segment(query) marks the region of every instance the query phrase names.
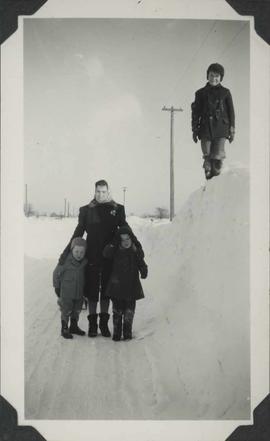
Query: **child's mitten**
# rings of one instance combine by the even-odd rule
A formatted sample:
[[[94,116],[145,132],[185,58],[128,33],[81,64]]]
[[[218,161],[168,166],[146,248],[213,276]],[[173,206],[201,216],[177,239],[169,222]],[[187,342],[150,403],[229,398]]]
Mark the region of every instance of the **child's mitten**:
[[[104,257],[109,259],[112,258],[116,247],[111,243],[106,245],[103,251],[103,255]]]
[[[148,274],[148,268],[149,267],[146,266],[142,267],[140,271],[141,275],[142,280],[143,279],[146,279]]]
[[[228,138],[230,143],[234,140],[235,133],[235,129],[234,127],[230,127],[230,133]]]
[[[195,132],[193,132],[193,140],[196,144],[198,141],[198,134]]]

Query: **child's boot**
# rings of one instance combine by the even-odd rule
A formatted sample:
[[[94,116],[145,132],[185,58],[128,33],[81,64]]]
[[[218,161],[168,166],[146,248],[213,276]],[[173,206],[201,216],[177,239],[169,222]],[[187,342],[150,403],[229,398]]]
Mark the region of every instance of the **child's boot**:
[[[88,334],[89,337],[96,337],[97,335],[97,319],[98,315],[96,314],[91,314],[87,316],[87,317],[89,321],[89,325]]]
[[[102,336],[106,337],[110,337],[111,335],[110,331],[108,327],[108,323],[110,315],[108,313],[104,312],[99,314],[100,319],[99,322],[99,326]]]
[[[78,327],[78,322],[75,318],[71,318],[71,324],[70,322],[69,332],[72,334],[81,335],[79,336],[84,336],[85,334],[85,332]]]
[[[64,338],[68,339],[72,339],[73,337],[73,336],[69,331],[67,323],[63,320],[61,322],[62,326],[61,330],[61,334]]]
[[[214,159],[212,165],[212,170],[213,176],[217,176],[221,173],[222,165],[222,160],[216,159]]]
[[[131,340],[132,338],[132,327],[134,315],[134,311],[130,309],[127,309],[124,313],[123,333],[123,335],[124,340]]]
[[[113,335],[112,339],[115,341],[119,341],[121,340],[122,332],[122,313],[114,312],[113,315]]]
[[[206,179],[211,179],[213,175],[212,174],[212,167],[211,160],[207,157],[205,157],[203,165],[203,167],[205,171],[205,175]]]

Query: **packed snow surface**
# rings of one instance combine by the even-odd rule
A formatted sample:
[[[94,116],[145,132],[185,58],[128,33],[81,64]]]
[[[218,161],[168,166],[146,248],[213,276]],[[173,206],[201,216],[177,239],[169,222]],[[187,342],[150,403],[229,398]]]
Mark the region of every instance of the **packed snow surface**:
[[[52,283],[52,272],[77,223],[77,219],[25,218],[25,405],[26,419],[249,419],[249,179],[246,169],[237,168],[226,172],[192,194],[172,222],[129,217],[128,221],[143,246],[149,268],[149,278],[142,281],[146,298],[138,301],[134,322],[134,339],[128,342],[115,342],[100,335],[96,338],[74,336],[74,340],[65,340],[60,335],[60,316]],[[82,310],[79,325],[87,331],[87,312]]]

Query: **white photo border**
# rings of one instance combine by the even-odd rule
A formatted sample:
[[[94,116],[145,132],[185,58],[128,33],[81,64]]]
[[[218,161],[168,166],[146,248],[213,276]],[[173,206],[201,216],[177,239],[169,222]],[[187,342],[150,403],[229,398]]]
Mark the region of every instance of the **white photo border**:
[[[24,280],[23,257],[24,242],[23,233],[23,184],[24,180],[23,165],[24,148],[23,141],[23,22],[28,17],[20,17],[18,30],[2,45],[1,82],[2,95],[1,130],[2,145],[1,160],[1,393],[18,411],[19,425],[32,425],[49,441],[86,441],[90,437],[98,441],[126,439],[131,440],[161,440],[169,436],[172,441],[215,441],[225,439],[237,426],[250,423],[246,421],[44,421],[24,419],[24,322],[23,313],[24,307],[23,284]],[[73,18],[78,17],[101,18],[155,18],[233,20],[249,21],[251,28],[250,48],[251,52],[250,123],[250,164],[251,248],[250,263],[251,309],[251,406],[253,410],[269,391],[269,313],[268,290],[269,199],[268,194],[269,172],[269,92],[269,46],[254,32],[254,18],[240,16],[224,1],[204,0],[202,10],[202,1],[192,0],[187,1],[163,0],[136,1],[128,0],[79,0],[75,3],[71,0],[49,0],[32,18]]]

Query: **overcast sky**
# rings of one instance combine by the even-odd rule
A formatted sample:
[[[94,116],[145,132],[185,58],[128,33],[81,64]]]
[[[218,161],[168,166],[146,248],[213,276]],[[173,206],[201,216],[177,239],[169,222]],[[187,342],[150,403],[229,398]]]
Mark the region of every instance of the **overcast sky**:
[[[206,84],[206,69],[211,62],[219,62],[225,66],[224,86],[229,87],[233,96],[236,113],[236,138],[233,144],[227,144],[227,165],[236,164],[249,165],[249,22],[233,21],[146,19],[40,19],[26,18],[24,24],[25,182],[28,186],[28,197],[35,210],[50,212],[62,212],[66,197],[75,212],[92,198],[95,180],[103,178],[109,181],[114,200],[123,203],[123,187],[127,186],[126,207],[128,213],[142,214],[154,212],[157,206],[169,207],[169,130],[170,114],[161,110],[163,105],[181,107],[184,111],[175,113],[175,204],[177,212],[190,193],[204,184],[200,145],[192,142],[190,107],[195,91]]]

